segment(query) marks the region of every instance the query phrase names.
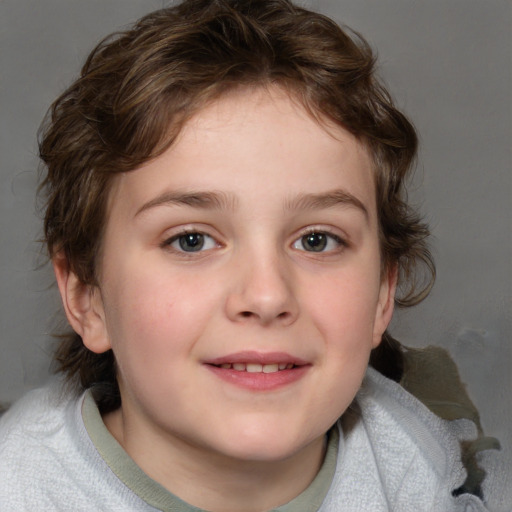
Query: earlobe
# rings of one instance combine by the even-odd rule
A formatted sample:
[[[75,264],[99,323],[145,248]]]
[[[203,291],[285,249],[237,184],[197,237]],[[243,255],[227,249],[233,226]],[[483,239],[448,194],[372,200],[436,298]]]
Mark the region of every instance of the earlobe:
[[[111,348],[105,322],[104,310],[99,288],[95,286],[85,284],[81,282],[75,273],[71,271],[66,257],[61,254],[57,254],[52,261],[57,282],[67,319],[74,331],[80,335],[85,346],[90,350],[96,353],[103,353]]]
[[[389,268],[382,280],[380,289],[375,321],[374,325],[373,340],[372,348],[376,348],[380,344],[383,334],[391,321],[394,309],[394,302],[398,276],[398,267],[395,265]]]

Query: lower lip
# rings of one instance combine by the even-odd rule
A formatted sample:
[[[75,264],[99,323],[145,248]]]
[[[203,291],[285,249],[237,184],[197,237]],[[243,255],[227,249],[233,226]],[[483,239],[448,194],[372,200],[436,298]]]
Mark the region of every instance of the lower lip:
[[[304,365],[290,369],[286,369],[271,373],[266,373],[260,372],[254,373],[243,371],[239,371],[231,369],[224,369],[220,367],[212,365],[206,365],[208,369],[220,378],[232,384],[249,390],[258,391],[272,391],[289,385],[303,378],[309,369],[311,365]]]

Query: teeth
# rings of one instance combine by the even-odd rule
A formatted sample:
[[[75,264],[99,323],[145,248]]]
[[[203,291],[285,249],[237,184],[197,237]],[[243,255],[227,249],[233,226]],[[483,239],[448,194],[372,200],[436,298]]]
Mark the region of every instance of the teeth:
[[[220,365],[220,368],[225,369],[232,369],[236,371],[245,371],[251,373],[273,373],[281,370],[290,369],[294,367],[294,363],[275,363],[262,365],[257,363],[224,363]]]

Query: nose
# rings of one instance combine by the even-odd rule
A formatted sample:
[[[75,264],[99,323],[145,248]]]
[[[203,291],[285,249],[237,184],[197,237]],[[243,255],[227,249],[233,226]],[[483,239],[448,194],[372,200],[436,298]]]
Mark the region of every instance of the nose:
[[[265,326],[273,324],[286,326],[294,323],[298,316],[299,308],[294,288],[296,284],[294,280],[293,271],[285,261],[285,256],[279,256],[278,254],[266,255],[252,253],[251,257],[240,255],[240,261],[234,262],[231,268],[231,284],[230,291],[226,300],[226,313],[230,320],[237,322],[253,322]]]

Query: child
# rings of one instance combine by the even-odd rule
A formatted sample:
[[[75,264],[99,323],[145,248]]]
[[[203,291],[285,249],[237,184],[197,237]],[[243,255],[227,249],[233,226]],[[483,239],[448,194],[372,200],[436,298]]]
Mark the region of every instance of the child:
[[[473,489],[467,485],[459,441],[476,435],[469,423],[442,421],[398,384],[407,366],[400,346],[386,332],[395,305],[413,306],[428,294],[435,268],[425,243],[429,231],[404,200],[404,182],[414,160],[417,142],[413,127],[394,106],[373,72],[374,59],[364,40],[343,33],[332,21],[282,0],[191,0],[146,16],[127,32],[108,38],[93,51],[76,82],[55,102],[41,138],[40,153],[48,171],[41,188],[47,196],[45,235],[66,314],[74,333],[62,341],[55,356],[69,386],[59,382],[28,395],[5,415],[0,426],[0,510],[66,510],[357,511],[370,510],[417,511],[485,510],[486,488],[492,489],[492,467]],[[415,277],[421,264],[432,276],[425,287]]]

